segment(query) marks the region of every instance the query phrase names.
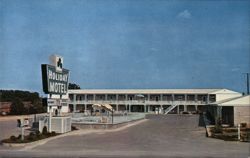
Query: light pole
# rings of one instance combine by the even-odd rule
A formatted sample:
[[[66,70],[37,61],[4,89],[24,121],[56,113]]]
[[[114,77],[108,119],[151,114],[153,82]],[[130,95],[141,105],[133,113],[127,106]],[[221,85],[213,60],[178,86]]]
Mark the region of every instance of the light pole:
[[[114,111],[113,113],[114,110],[112,106],[112,125],[113,123],[113,115]]]
[[[247,76],[247,95],[249,95],[249,73],[245,73]]]

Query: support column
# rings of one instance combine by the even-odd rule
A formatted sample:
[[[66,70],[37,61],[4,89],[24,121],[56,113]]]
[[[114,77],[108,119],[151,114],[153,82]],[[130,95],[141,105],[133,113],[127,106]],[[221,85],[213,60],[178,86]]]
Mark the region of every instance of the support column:
[[[105,94],[105,101],[107,101],[107,94]]]
[[[144,113],[146,113],[146,105],[144,103]]]
[[[118,106],[120,105],[116,104],[116,111],[119,111]]]
[[[129,105],[129,112],[131,112],[131,105]]]
[[[125,94],[125,103],[127,113],[128,111],[128,103],[127,105],[128,101],[128,96],[129,95]]]
[[[187,105],[184,105],[184,111],[187,112]]]
[[[198,111],[198,105],[195,105],[195,110]]]
[[[75,114],[76,110],[76,94],[73,94],[73,111]]]
[[[85,103],[87,100],[87,96],[88,95],[84,94],[84,99]]]
[[[180,114],[180,110],[179,109],[180,105],[178,105],[177,108],[177,114]],[[184,104],[184,106],[185,106],[185,105]]]
[[[187,102],[187,94],[184,94],[184,101]]]
[[[217,115],[220,119],[222,116],[222,108],[223,107],[219,106],[217,108]]]
[[[199,101],[198,100],[198,96],[199,95],[195,94],[195,102]]]
[[[96,94],[93,94],[93,101],[96,101]]]
[[[152,111],[150,109],[150,94],[147,94],[147,99],[148,103],[147,107],[148,105],[147,109],[148,107],[148,112]]]

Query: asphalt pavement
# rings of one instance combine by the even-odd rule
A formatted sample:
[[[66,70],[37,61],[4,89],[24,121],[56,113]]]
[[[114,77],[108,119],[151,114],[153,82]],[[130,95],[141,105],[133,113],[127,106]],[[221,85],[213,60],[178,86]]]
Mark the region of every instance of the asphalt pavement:
[[[11,120],[4,120],[0,121],[0,140],[2,140],[8,138],[13,135],[16,136],[20,135],[21,133],[21,128],[18,128],[17,126],[17,122],[16,118],[15,120],[13,119],[9,119]],[[30,131],[29,130],[25,130],[25,135],[29,134]]]
[[[121,130],[109,131],[102,130],[92,133],[77,135],[65,136],[27,150],[8,148],[0,148],[0,157],[83,157],[143,157],[147,158],[158,157],[176,157],[180,158],[184,157],[193,158],[199,158],[203,157],[210,158],[239,158],[248,157],[249,153],[249,143],[236,142],[232,142],[214,139],[206,137],[204,127],[199,127],[199,115],[147,115],[148,120],[141,123]]]

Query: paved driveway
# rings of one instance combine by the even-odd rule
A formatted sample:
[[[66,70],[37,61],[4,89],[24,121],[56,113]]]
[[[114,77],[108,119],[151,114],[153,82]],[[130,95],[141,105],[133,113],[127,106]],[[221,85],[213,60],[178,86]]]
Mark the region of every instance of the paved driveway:
[[[19,117],[11,117],[13,118],[5,119],[0,119],[0,140],[8,138],[13,135],[16,136],[20,135],[21,133],[21,128],[17,128],[17,118]],[[27,130],[25,130],[25,135],[29,134],[29,131]]]
[[[203,127],[198,127],[199,116],[195,115],[148,115],[148,121],[142,123],[125,129],[120,131],[110,132],[101,131],[97,133],[78,136],[69,136],[50,141],[45,144],[26,151],[13,151],[7,154],[3,150],[2,154],[11,157],[16,156],[25,157],[29,156],[56,157],[135,157],[187,157],[192,158],[197,157],[212,157],[216,158],[223,157],[227,158],[234,157],[247,157],[249,152],[249,143],[229,142],[208,138],[205,137],[205,131]]]

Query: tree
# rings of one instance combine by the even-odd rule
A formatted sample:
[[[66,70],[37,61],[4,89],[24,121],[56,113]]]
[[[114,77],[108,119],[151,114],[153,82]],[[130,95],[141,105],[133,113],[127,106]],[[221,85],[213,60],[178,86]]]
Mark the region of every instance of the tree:
[[[46,108],[44,107],[43,107],[41,99],[37,99],[32,102],[33,106],[30,107],[30,114],[42,113],[46,112]]]
[[[69,83],[68,88],[69,89],[81,89],[80,86],[74,83]]]
[[[39,93],[35,92],[24,91],[18,90],[0,90],[0,95],[1,101],[13,101],[13,98],[18,98],[22,101],[33,101],[37,99],[39,99]]]
[[[10,114],[15,115],[21,115],[25,113],[25,109],[24,105],[20,99],[19,98],[15,98],[12,102],[11,107],[10,105],[11,111],[10,109]]]

